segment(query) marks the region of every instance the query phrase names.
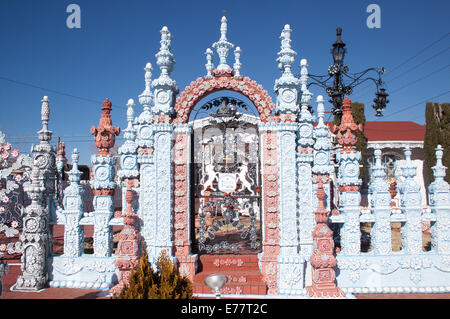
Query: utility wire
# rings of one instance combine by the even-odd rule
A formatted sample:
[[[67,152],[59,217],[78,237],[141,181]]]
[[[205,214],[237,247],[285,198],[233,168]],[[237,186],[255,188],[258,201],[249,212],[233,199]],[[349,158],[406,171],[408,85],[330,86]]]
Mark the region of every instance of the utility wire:
[[[100,105],[104,102],[97,101],[92,99],[82,97],[59,91],[39,86],[29,83],[27,83],[11,79],[1,76],[0,75],[0,79],[3,80],[13,83],[38,89],[65,96],[85,101],[92,103],[95,103],[96,105]],[[113,106],[119,108],[123,109],[127,109],[126,107],[118,105],[113,104]]]
[[[415,54],[391,69],[387,69],[386,74],[389,74],[386,76],[388,76],[393,73],[398,69],[427,50],[433,46],[446,38],[450,33],[450,32],[448,32],[445,34],[437,40],[427,46],[419,51]],[[370,86],[371,85],[366,85],[365,87],[361,88],[361,90],[356,97],[357,97]]]

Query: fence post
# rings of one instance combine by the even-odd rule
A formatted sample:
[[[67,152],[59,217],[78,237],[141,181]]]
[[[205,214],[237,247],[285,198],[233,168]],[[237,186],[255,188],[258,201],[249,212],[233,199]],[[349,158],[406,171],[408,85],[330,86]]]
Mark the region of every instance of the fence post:
[[[99,150],[97,154],[92,155],[91,160],[93,167],[93,181],[94,197],[93,201],[94,209],[94,235],[93,240],[95,257],[107,257],[111,256],[112,250],[112,231],[109,222],[114,212],[113,201],[113,197],[116,185],[114,181],[115,173],[114,165],[116,164],[117,158],[109,153],[109,149],[113,147],[115,143],[115,136],[120,135],[120,128],[115,128],[112,124],[110,113],[112,109],[112,104],[107,98],[103,103],[102,110],[103,112],[101,116],[99,126],[91,128],[91,134],[95,135],[95,144]]]
[[[414,178],[416,175],[416,167],[412,165],[411,158],[411,151],[409,147],[406,147],[404,151],[406,162],[405,166],[401,168],[402,174],[405,178],[405,179],[400,188],[401,204],[401,209],[405,215],[406,221],[402,228],[402,249],[405,253],[416,254],[422,252],[422,211],[421,202],[420,185],[415,182]]]
[[[25,213],[23,217],[23,231],[19,238],[21,242],[23,251],[21,259],[22,263],[21,268],[23,274],[18,276],[14,290],[40,290],[46,287],[48,279],[47,270],[48,257],[52,250],[51,232],[49,226],[51,196],[54,196],[54,181],[56,177],[56,166],[55,162],[56,152],[56,148],[49,144],[53,132],[48,130],[48,125],[50,112],[48,96],[44,96],[42,101],[41,112],[42,128],[38,133],[40,144],[32,146],[33,157],[32,178],[32,182],[25,189],[31,200],[31,204],[25,209]]]
[[[435,179],[436,180],[429,185],[430,203],[431,209],[437,220],[431,225],[431,240],[432,250],[436,251],[440,254],[448,254],[450,250],[450,195],[449,184],[443,179],[446,175],[446,167],[442,165],[443,149],[439,144],[436,149],[436,165],[432,167]]]
[[[383,166],[381,162],[381,150],[377,144],[374,151],[375,157],[375,164],[372,169],[372,177],[369,189],[371,193],[371,200],[372,214],[374,215],[375,221],[372,230],[372,247],[375,254],[390,254],[392,251],[392,240],[390,215],[391,213],[390,201],[391,197],[389,191],[389,185],[386,181],[386,174]]]
[[[64,225],[64,256],[71,257],[80,257],[83,252],[84,235],[79,223],[84,211],[84,200],[83,196],[84,192],[84,188],[80,184],[80,180],[82,172],[78,170],[79,151],[75,148],[72,154],[72,170],[68,173],[70,184],[64,191],[64,210],[63,212],[65,216]]]
[[[341,230],[341,250],[343,254],[350,255],[359,255],[361,247],[360,218],[360,202],[361,198],[360,191],[361,179],[359,179],[359,161],[361,158],[361,153],[355,150],[355,146],[357,139],[356,132],[362,130],[362,126],[355,124],[351,110],[351,101],[347,96],[343,101],[343,115],[339,126],[333,125],[332,132],[336,134],[337,140],[341,148],[340,152],[336,154],[336,159],[339,164],[338,175],[338,183],[340,192],[339,203],[339,211],[344,217],[344,224]]]

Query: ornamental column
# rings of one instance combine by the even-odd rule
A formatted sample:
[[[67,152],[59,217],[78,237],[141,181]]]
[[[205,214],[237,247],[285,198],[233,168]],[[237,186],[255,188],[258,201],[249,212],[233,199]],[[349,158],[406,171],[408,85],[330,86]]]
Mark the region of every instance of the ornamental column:
[[[43,289],[47,286],[48,277],[47,272],[48,258],[52,251],[52,243],[51,234],[49,226],[50,214],[51,214],[50,207],[54,194],[56,173],[56,166],[55,162],[56,148],[49,144],[52,136],[52,131],[48,130],[48,125],[50,112],[48,96],[44,96],[42,101],[41,112],[42,128],[38,133],[40,144],[32,146],[33,158],[33,164],[31,176],[31,183],[24,188],[31,200],[31,203],[25,210],[23,218],[23,231],[19,238],[23,250],[21,260],[22,263],[21,268],[24,274],[18,276],[14,290],[20,290],[35,291]]]
[[[300,256],[299,251],[298,228],[296,221],[297,217],[297,195],[296,190],[297,186],[296,153],[298,124],[295,123],[298,111],[298,92],[300,80],[292,74],[291,69],[297,54],[291,47],[291,30],[289,25],[285,25],[280,37],[281,41],[281,49],[278,53],[278,66],[282,73],[281,77],[275,81],[274,91],[277,95],[275,113],[280,121],[276,126],[278,142],[278,205],[279,213],[278,217],[279,237],[279,254],[277,258],[278,270],[278,294],[298,294],[303,288],[303,260]]]
[[[133,192],[132,188],[134,185],[134,180],[129,180],[127,184],[126,193],[126,201],[127,203],[126,212],[122,214],[124,226],[119,235],[118,249],[117,250],[119,255],[115,262],[116,267],[120,270],[121,276],[119,283],[110,290],[111,294],[119,295],[123,287],[129,283],[130,274],[132,269],[136,268],[139,263],[141,253],[140,240],[140,233],[136,230],[138,216],[134,212],[132,207],[133,197]]]
[[[392,253],[391,224],[391,218],[390,220],[391,211],[390,202],[391,198],[389,190],[389,185],[386,181],[385,167],[381,164],[381,150],[377,144],[374,151],[375,159],[375,164],[372,170],[372,180],[368,191],[371,193],[371,201],[372,213],[375,219],[372,230],[372,246],[375,254],[386,255]]]
[[[83,199],[84,189],[80,184],[82,172],[78,170],[79,151],[75,148],[72,154],[72,169],[68,173],[70,185],[64,190],[64,208],[63,213],[65,217],[64,222],[64,256],[69,257],[77,257],[81,256],[83,252],[84,236],[83,229],[79,223],[84,211],[84,201]]]
[[[450,251],[450,227],[447,225],[450,225],[450,191],[449,184],[443,179],[446,175],[446,167],[442,165],[443,149],[439,144],[436,149],[436,165],[432,168],[434,173],[435,181],[431,183],[429,187],[430,201],[430,205],[432,212],[435,216],[436,220],[431,227],[431,234],[432,238],[431,242],[432,250],[436,251],[440,254],[448,254]]]
[[[406,219],[406,221],[401,230],[402,234],[402,249],[405,253],[414,254],[422,252],[422,214],[420,186],[414,179],[416,175],[416,168],[411,161],[411,151],[408,146],[404,151],[406,162],[405,166],[401,168],[402,175],[406,178],[400,187],[401,209]]]
[[[334,246],[333,233],[327,225],[329,210],[326,210],[324,203],[326,195],[323,186],[323,177],[328,181],[328,176],[317,175],[317,188],[318,207],[315,214],[316,225],[313,232],[313,252],[310,261],[312,268],[312,285],[307,287],[307,292],[310,297],[345,297],[345,293],[335,284],[335,272],[334,268],[337,264],[337,261],[333,254],[334,252]]]
[[[309,109],[312,98],[312,93],[310,93],[307,87],[308,71],[307,59],[302,59],[300,64],[301,70],[301,110],[298,122],[299,126],[297,136],[297,185],[298,217],[299,233],[300,255],[307,261],[312,253],[312,243],[313,245],[312,231],[315,224],[313,208],[312,187],[313,183],[312,176],[312,165],[314,158],[314,153],[313,146],[315,143],[313,136],[314,132],[313,127],[315,120]]]
[[[108,152],[115,145],[115,136],[120,135],[120,128],[112,125],[110,113],[112,109],[112,103],[107,99],[103,102],[102,113],[99,124],[97,128],[93,126],[90,133],[95,136],[95,144],[99,152],[91,157],[91,161],[93,165],[93,188],[94,197],[93,201],[94,211],[94,234],[93,238],[94,254],[95,257],[109,257],[112,253],[112,231],[109,222],[114,213],[114,209],[113,198],[116,185],[114,181],[115,173],[115,166],[117,158]]]
[[[361,153],[356,150],[355,145],[357,141],[356,132],[362,130],[362,126],[355,124],[351,110],[351,101],[347,96],[343,102],[343,115],[339,126],[333,125],[332,130],[336,137],[341,149],[336,155],[336,159],[339,165],[337,182],[339,186],[340,195],[339,200],[339,210],[341,215],[343,215],[344,223],[340,233],[341,237],[341,248],[342,254],[351,255],[360,255],[360,202],[361,198],[360,191],[360,186],[362,182],[359,178],[359,162],[361,158]]]

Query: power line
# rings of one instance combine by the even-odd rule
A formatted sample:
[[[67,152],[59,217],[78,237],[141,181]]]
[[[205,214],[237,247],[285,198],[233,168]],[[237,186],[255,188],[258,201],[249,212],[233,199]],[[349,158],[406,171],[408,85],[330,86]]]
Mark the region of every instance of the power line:
[[[439,69],[434,71],[423,77],[413,81],[389,93],[391,94],[391,95],[399,91],[404,88],[416,83],[429,77],[434,74],[439,72],[449,67],[450,65],[450,64],[447,64],[447,65]]]
[[[388,75],[393,73],[398,69],[410,61],[424,52],[433,46],[446,38],[450,33],[450,32],[448,32],[445,34],[437,40],[427,46],[419,51],[415,54],[391,69],[387,69],[386,74],[388,74]],[[368,86],[363,87],[359,93],[355,96],[357,97],[367,89],[370,85],[366,85]]]
[[[47,88],[42,87],[34,84],[28,83],[23,82],[11,79],[1,76],[0,75],[0,79],[3,80],[13,83],[38,89],[65,96],[81,100],[92,103],[95,103],[96,105],[100,105],[104,102],[97,101],[92,99],[82,97],[67,93]],[[127,109],[126,107],[118,105],[113,104],[113,106],[119,108],[123,109]]]
[[[391,82],[414,70],[418,67],[421,66],[427,62],[428,62],[434,58],[447,51],[450,47],[450,46],[441,51],[429,58],[425,60],[404,72],[389,81]]]

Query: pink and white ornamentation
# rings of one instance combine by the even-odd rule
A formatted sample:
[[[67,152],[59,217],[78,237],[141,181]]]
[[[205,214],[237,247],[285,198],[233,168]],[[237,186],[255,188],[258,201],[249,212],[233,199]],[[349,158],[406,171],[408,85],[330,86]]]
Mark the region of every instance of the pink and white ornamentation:
[[[337,264],[337,261],[333,254],[334,248],[333,233],[326,223],[328,219],[329,211],[325,209],[324,199],[326,195],[323,186],[322,176],[318,175],[317,189],[318,207],[315,213],[316,225],[313,231],[313,252],[310,261],[312,268],[312,285],[307,287],[307,292],[310,297],[345,297],[345,293],[335,284],[335,273],[334,268]]]
[[[278,156],[277,133],[273,131],[266,131],[262,133],[263,149],[263,171],[264,187],[263,191],[264,209],[263,213],[265,222],[264,225],[263,255],[261,257],[261,270],[264,280],[268,287],[268,294],[278,294],[277,281],[277,257],[280,251],[279,242],[278,217]]]
[[[136,229],[137,216],[133,211],[132,207],[133,197],[133,193],[132,188],[134,184],[134,180],[130,179],[128,182],[126,194],[125,198],[127,203],[126,212],[122,216],[125,225],[119,235],[118,249],[117,253],[119,256],[115,262],[116,267],[118,268],[121,274],[121,277],[118,284],[111,288],[110,293],[118,295],[124,286],[124,285],[128,284],[131,271],[134,268],[138,265],[140,256],[140,242],[141,238],[140,234]]]

